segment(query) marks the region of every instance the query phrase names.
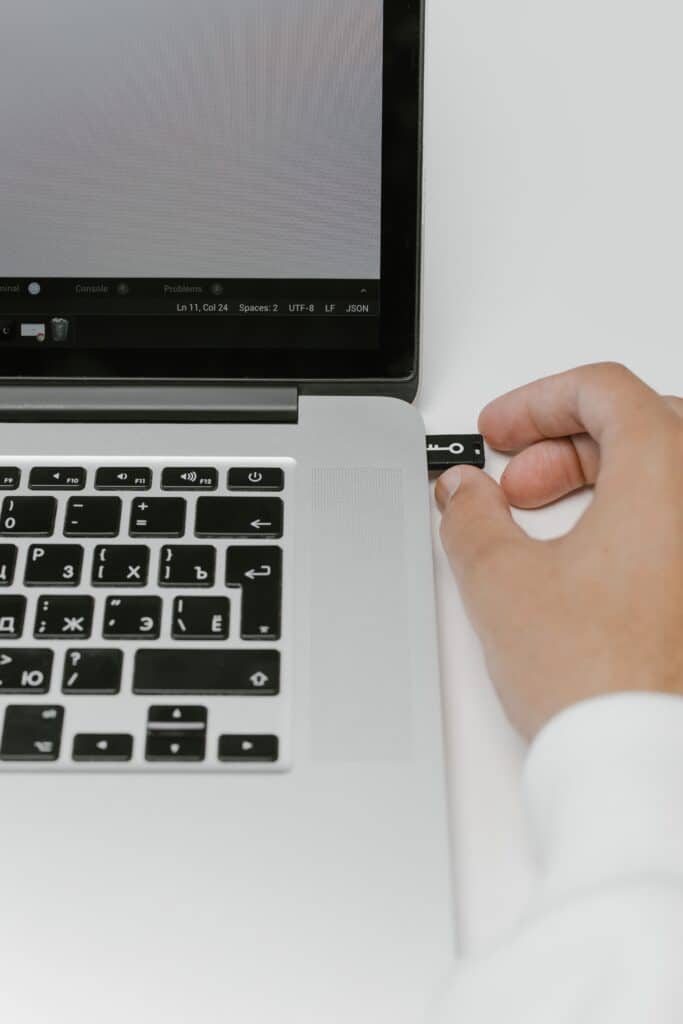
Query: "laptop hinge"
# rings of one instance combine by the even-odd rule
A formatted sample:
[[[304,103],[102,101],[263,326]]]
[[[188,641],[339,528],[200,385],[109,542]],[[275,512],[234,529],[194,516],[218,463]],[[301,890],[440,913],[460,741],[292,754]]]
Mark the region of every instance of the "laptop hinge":
[[[296,423],[298,419],[298,389],[294,386],[195,384],[114,384],[0,383],[0,421],[29,422],[155,422]]]

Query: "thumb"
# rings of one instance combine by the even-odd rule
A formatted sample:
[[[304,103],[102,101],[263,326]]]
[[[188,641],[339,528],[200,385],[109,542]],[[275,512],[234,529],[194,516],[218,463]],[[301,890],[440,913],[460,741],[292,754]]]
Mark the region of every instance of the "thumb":
[[[502,490],[494,480],[483,471],[470,467],[460,467],[450,470],[439,479],[436,489],[436,498],[443,515],[441,527],[441,539],[466,600],[476,607],[493,599],[491,589],[497,593],[519,585],[518,575],[514,570],[514,565],[519,565],[519,573],[523,572],[522,565],[535,543],[516,523],[512,517],[510,506]]]

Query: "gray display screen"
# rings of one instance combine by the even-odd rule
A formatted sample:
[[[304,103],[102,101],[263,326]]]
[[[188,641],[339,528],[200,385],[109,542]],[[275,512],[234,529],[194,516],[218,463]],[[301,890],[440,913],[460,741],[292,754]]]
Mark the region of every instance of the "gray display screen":
[[[381,229],[383,0],[3,0],[0,33],[0,278],[115,278],[380,279]]]

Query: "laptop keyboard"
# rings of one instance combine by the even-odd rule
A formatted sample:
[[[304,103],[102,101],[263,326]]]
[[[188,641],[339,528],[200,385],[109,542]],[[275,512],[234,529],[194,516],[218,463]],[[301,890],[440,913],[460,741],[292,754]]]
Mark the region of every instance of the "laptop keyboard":
[[[255,465],[234,458],[189,466],[168,460],[141,460],[140,465],[121,465],[105,460],[79,459],[68,465],[37,465],[18,460],[0,472],[0,771],[37,768],[80,770],[283,770],[289,761],[288,668],[283,641],[283,613],[288,609],[286,568],[293,465],[289,460]]]

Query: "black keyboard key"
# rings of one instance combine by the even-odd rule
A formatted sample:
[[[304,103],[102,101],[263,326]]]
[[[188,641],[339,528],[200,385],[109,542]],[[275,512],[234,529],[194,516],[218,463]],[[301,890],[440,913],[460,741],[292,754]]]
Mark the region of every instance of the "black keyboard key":
[[[24,581],[27,586],[77,586],[80,581],[84,552],[82,547],[78,545],[31,545],[28,552]]]
[[[106,600],[103,631],[103,636],[107,639],[137,639],[141,638],[156,639],[160,635],[162,602],[158,597],[111,597]]]
[[[133,736],[126,734],[77,734],[74,739],[72,757],[75,762],[125,762],[131,760],[133,748]]]
[[[64,533],[66,537],[114,537],[119,533],[122,504],[121,499],[114,497],[80,497],[69,499],[66,511]]]
[[[215,468],[197,467],[171,467],[163,470],[161,488],[165,490],[188,491],[211,491],[216,490],[218,483],[218,473]]]
[[[29,481],[29,488],[35,490],[65,491],[72,490],[81,490],[85,487],[86,479],[86,472],[85,468],[43,467],[36,467],[31,470]]]
[[[228,486],[231,491],[261,491],[278,492],[284,490],[284,473],[282,469],[274,468],[234,468],[229,470],[228,479]]]
[[[97,470],[95,484],[95,488],[99,490],[125,491],[130,490],[148,490],[152,484],[152,472],[150,468],[110,467],[104,467]]]
[[[226,640],[229,634],[229,623],[230,603],[228,599],[219,597],[179,597],[174,600],[172,626],[172,637],[181,640]]]
[[[179,735],[152,733],[147,736],[145,757],[148,762],[200,762],[204,760],[206,740],[205,734],[187,735]]]
[[[239,762],[244,763],[267,762],[277,762],[279,754],[279,744],[278,737],[271,735],[221,735],[219,738],[218,759],[223,762]]]
[[[138,545],[99,545],[95,548],[93,564],[92,581],[94,586],[143,587],[147,582],[149,572],[150,552],[149,547]]]
[[[207,709],[203,707],[167,707],[153,706],[148,713],[146,756],[147,760],[189,760],[199,761],[204,759],[207,723]]]
[[[193,545],[168,545],[161,548],[159,576],[160,586],[175,587],[212,587],[215,580],[216,549],[209,546]]]
[[[55,761],[59,757],[63,720],[63,708],[58,706],[10,705],[6,709],[0,754],[2,760]]]
[[[24,596],[8,595],[0,595],[0,639],[15,639],[21,636],[23,629],[26,607],[26,600]]]
[[[0,490],[16,490],[19,485],[21,477],[21,470],[16,467],[0,467]]]
[[[229,587],[242,587],[242,605],[241,638],[247,640],[273,641],[281,637],[282,582],[282,550],[277,547],[259,547],[233,547],[228,551],[226,582]]]
[[[278,498],[215,498],[201,497],[197,502],[196,535],[203,537],[257,538],[278,538],[282,536],[283,524],[283,501]]]
[[[176,732],[187,733],[195,731],[206,731],[208,714],[206,707],[196,706],[152,706],[149,711],[147,727],[149,732]]]
[[[62,687],[63,692],[67,693],[89,695],[114,695],[120,693],[123,656],[121,650],[111,649],[85,649],[69,649],[66,654]]]
[[[279,691],[280,657],[278,651],[249,651],[216,649],[208,650],[163,650],[149,649],[137,651],[135,662],[133,690],[137,694],[165,695],[276,695]]]
[[[38,603],[34,635],[39,638],[62,639],[86,639],[91,635],[94,607],[94,599],[88,596],[64,596],[44,597],[40,596]]]
[[[13,545],[0,545],[0,586],[10,586],[13,581],[17,558],[17,547]]]
[[[130,536],[135,537],[182,537],[185,531],[186,503],[183,498],[148,498],[144,497],[133,501],[130,520]]]
[[[21,497],[19,498],[6,498],[3,503],[0,519],[0,534],[22,536],[49,536],[53,533],[57,504],[56,499],[52,497]]]
[[[49,691],[53,657],[52,651],[41,649],[1,649],[0,654],[0,696],[7,694],[43,694]]]

